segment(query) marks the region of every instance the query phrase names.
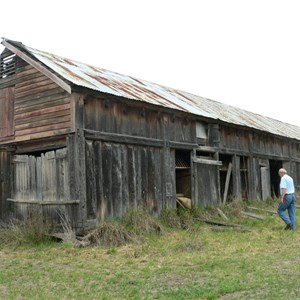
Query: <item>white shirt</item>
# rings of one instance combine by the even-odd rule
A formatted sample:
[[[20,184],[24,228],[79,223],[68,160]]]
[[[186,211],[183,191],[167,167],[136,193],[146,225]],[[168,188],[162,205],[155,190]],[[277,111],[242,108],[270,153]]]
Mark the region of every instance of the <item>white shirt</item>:
[[[280,186],[281,191],[282,193],[282,188],[285,188],[286,190],[286,194],[291,194],[295,192],[293,179],[288,175],[286,173],[285,175],[281,177]]]

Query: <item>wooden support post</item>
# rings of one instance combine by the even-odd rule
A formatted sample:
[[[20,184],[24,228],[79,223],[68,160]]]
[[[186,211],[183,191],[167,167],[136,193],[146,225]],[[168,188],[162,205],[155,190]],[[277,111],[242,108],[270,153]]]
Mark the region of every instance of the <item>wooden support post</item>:
[[[228,191],[229,185],[232,169],[232,164],[230,161],[228,168],[226,176],[225,187],[223,197],[223,204],[225,205],[226,203]]]
[[[70,136],[69,149],[70,171],[71,196],[71,200],[78,199],[80,201],[78,209],[78,218],[77,227],[84,228],[86,224],[87,220],[87,204],[86,181],[86,164],[85,157],[86,159],[85,147],[85,139],[83,127],[84,127],[84,105],[83,96],[75,93],[71,95],[71,100],[74,104],[74,123],[75,135]]]

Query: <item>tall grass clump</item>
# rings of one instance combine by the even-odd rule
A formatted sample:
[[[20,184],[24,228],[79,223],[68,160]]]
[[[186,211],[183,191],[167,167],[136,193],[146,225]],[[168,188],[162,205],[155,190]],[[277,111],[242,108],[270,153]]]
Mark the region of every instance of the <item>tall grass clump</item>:
[[[47,242],[51,241],[49,235],[52,229],[52,225],[50,221],[44,218],[41,211],[34,209],[29,211],[28,218],[23,221],[12,219],[9,222],[7,228],[3,229],[0,229],[0,244],[5,245],[13,245],[17,246],[27,244],[38,244]]]
[[[138,208],[127,211],[123,216],[121,220],[121,223],[131,232],[136,235],[151,234],[161,234],[162,232],[162,227],[157,220],[156,220],[151,216],[147,210],[141,207],[138,207]]]

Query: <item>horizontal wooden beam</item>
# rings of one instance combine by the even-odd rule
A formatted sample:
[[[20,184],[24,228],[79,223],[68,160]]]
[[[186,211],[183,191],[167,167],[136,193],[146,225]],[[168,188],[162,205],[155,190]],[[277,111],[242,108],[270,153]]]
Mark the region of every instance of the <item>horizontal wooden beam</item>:
[[[75,204],[79,204],[80,200],[61,201],[44,201],[26,200],[19,200],[15,199],[7,198],[7,202],[8,201],[16,203],[25,204],[30,204],[47,205],[60,205]]]
[[[169,146],[170,144],[170,148],[181,149],[189,149],[191,150],[196,148],[200,145],[197,144],[184,142],[180,142],[170,141]]]
[[[95,140],[100,140],[120,143],[140,145],[158,147],[164,147],[165,142],[161,139],[156,139],[138,136],[127,135],[114,133],[111,133],[96,131],[88,129],[84,129],[84,133],[86,138],[88,139]],[[183,149],[193,149],[199,146],[197,144],[180,142],[171,141],[167,144],[170,148]]]
[[[220,161],[205,159],[203,159],[195,157],[193,158],[193,162],[198,163],[210,165],[217,165],[221,166],[222,164],[222,162]]]
[[[84,134],[87,139],[95,140],[99,140],[111,142],[130,144],[149,146],[156,147],[161,147],[161,149],[164,145],[164,141],[159,139],[155,139],[137,136],[126,135],[122,134],[111,133],[96,131],[91,130],[87,129],[84,129]]]

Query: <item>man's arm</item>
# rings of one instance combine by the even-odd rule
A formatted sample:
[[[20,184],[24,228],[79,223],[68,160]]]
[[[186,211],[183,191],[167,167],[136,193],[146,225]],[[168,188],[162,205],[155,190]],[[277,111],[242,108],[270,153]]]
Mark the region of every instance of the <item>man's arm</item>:
[[[286,193],[286,188],[282,188],[281,191],[281,203],[284,203],[284,197]]]

